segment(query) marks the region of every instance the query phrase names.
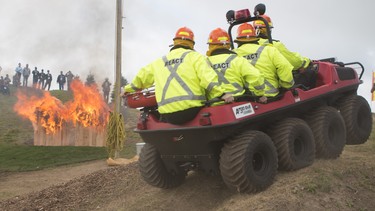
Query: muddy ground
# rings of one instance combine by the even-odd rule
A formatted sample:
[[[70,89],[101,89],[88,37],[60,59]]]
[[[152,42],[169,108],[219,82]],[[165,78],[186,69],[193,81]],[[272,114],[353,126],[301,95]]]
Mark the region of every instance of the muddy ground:
[[[98,161],[32,172],[16,173],[1,175],[0,188],[0,210],[374,210],[375,204],[375,163],[374,144],[370,141],[365,144],[357,146],[347,146],[339,159],[331,160],[316,160],[312,166],[294,172],[279,172],[273,185],[266,190],[255,194],[240,194],[229,191],[219,177],[210,176],[197,172],[190,172],[184,184],[174,189],[166,190],[151,187],[143,181],[138,171],[138,163],[136,162],[123,166],[111,167],[107,166],[105,161]]]

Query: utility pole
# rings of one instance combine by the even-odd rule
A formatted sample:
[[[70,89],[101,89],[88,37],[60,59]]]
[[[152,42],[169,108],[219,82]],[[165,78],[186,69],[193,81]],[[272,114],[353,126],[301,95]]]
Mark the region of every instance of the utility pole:
[[[114,110],[116,113],[120,113],[121,99],[120,101],[121,77],[121,70],[122,50],[122,19],[123,15],[122,8],[122,0],[117,0],[116,9],[117,13],[116,14],[116,53],[115,58],[116,62],[115,69],[115,84],[116,84],[114,92]]]
[[[116,0],[116,44],[115,49],[116,47],[115,60],[115,75],[114,98],[114,111],[110,115],[108,124],[107,129],[107,149],[109,153],[109,158],[114,157],[114,159],[119,158],[119,154],[123,147],[125,136],[125,128],[123,118],[120,112],[121,103],[120,99],[121,79],[121,64],[122,56],[121,52],[122,38],[122,0]]]

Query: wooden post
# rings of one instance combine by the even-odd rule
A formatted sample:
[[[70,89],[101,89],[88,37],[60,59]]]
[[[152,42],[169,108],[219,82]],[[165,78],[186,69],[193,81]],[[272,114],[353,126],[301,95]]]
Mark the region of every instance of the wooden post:
[[[120,115],[120,105],[121,101],[120,100],[121,78],[122,48],[122,20],[123,16],[122,7],[122,0],[117,0],[116,9],[117,13],[116,18],[116,67],[115,72],[116,80],[114,90],[114,115]],[[118,158],[119,156],[119,150],[117,149],[116,148],[114,158]],[[119,134],[118,128],[117,126],[116,131],[110,131],[112,132],[116,132],[114,133]],[[118,140],[119,136],[119,135],[118,135],[114,137]]]
[[[121,79],[121,73],[122,45],[122,0],[117,0],[116,11],[117,11],[116,22],[116,63],[115,74],[116,78],[115,79],[115,84],[118,85],[114,87],[114,111],[119,114],[120,112],[120,99]]]

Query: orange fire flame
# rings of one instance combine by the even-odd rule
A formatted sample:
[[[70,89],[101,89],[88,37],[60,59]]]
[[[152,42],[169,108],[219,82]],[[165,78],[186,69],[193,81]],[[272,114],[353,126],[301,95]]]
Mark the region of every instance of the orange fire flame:
[[[52,134],[62,129],[64,122],[71,122],[76,126],[78,123],[84,127],[96,127],[97,129],[104,128],[108,122],[109,114],[109,107],[104,101],[97,88],[95,85],[91,86],[85,86],[80,80],[74,80],[71,85],[71,89],[73,93],[74,99],[64,104],[55,97],[51,96],[49,92],[35,92],[29,93],[32,91],[27,89],[27,94],[23,91],[19,91],[16,93],[18,100],[13,109],[21,116],[29,119],[33,124],[35,130],[38,124],[45,129],[46,134]]]
[[[85,127],[94,126],[100,126],[105,124],[108,120],[109,108],[105,102],[100,94],[96,85],[86,86],[78,80],[74,80],[71,85],[71,88],[73,92],[74,100],[66,104],[66,110],[65,117],[70,119],[76,126],[77,122],[81,124]]]

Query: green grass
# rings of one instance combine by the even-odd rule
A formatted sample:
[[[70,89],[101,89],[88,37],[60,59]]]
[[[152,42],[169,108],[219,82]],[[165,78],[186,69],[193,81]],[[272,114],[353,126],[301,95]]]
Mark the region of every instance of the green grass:
[[[0,172],[29,171],[34,170],[38,170],[46,168],[77,163],[88,161],[104,159],[109,156],[105,147],[86,147],[64,146],[53,147],[51,146],[32,146],[34,134],[32,123],[28,120],[22,118],[13,111],[13,105],[16,103],[17,99],[14,94],[16,91],[14,87],[11,87],[11,96],[0,95]],[[134,156],[136,152],[134,139],[129,143],[125,143],[124,149],[120,153],[120,157],[126,158],[130,158]],[[68,101],[73,98],[71,92],[55,90],[50,93],[64,102]],[[127,137],[139,138],[139,136],[133,135],[133,131],[127,131]]]
[[[24,142],[32,140],[33,136],[33,129],[32,125],[30,121],[19,116],[15,113],[12,106],[16,103],[17,99],[13,94],[15,89],[11,89],[12,96],[5,96],[0,94],[0,106],[1,110],[0,115],[0,143],[4,143],[16,145],[20,145],[24,144]]]
[[[107,157],[107,153],[105,147],[82,147],[64,146],[60,147],[40,146],[14,146],[0,145],[0,172],[19,171],[24,171],[37,170],[52,167],[75,163],[100,159],[103,159]]]
[[[55,90],[51,90],[50,92],[52,96],[56,97],[57,98],[63,102],[61,103],[64,103],[72,99],[73,97],[73,95],[71,91]]]

